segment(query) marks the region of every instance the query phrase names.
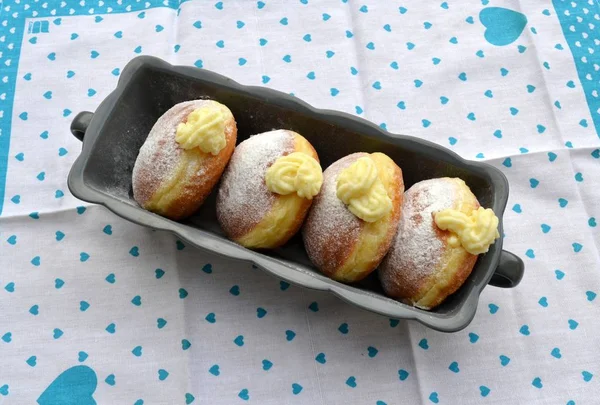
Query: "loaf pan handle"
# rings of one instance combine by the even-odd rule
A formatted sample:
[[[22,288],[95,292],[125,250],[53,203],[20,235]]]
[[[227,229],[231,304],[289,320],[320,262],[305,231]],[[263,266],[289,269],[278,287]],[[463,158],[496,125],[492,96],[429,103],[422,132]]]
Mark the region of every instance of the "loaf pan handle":
[[[517,256],[510,252],[503,250],[501,253],[500,262],[495,272],[489,282],[490,285],[498,287],[507,288],[516,287],[522,279],[524,274],[524,262]]]
[[[83,111],[78,114],[73,120],[71,124],[70,129],[73,135],[79,140],[83,142],[84,137],[87,129],[93,116],[93,112]]]

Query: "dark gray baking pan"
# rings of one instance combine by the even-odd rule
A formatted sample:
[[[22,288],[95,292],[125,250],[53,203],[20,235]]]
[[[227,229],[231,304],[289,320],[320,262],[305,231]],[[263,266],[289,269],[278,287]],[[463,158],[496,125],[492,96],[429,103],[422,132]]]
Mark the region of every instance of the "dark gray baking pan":
[[[175,222],[141,209],[132,198],[131,172],[139,150],[154,123],[164,112],[177,103],[197,98],[211,98],[229,106],[237,122],[239,143],[251,135],[279,128],[294,130],[308,139],[318,152],[323,168],[345,155],[356,152],[384,152],[397,162],[403,171],[406,188],[421,180],[445,176],[459,177],[466,181],[483,206],[492,208],[500,219],[500,234],[502,234],[502,217],[508,197],[508,181],[499,170],[486,164],[466,161],[447,149],[421,139],[391,134],[365,120],[340,112],[316,109],[295,97],[266,88],[244,86],[218,74],[193,67],[173,66],[157,58],[142,56],[132,60],[122,72],[117,88],[101,103],[95,113],[83,112],[75,117],[70,131],[83,142],[83,150],[70,171],[68,185],[73,195],[82,200],[103,205],[125,219],[154,229],[171,231],[190,244],[225,257],[251,262],[275,276],[297,285],[318,290],[326,290],[359,307],[397,319],[413,319],[440,331],[451,332],[465,328],[475,315],[480,293],[488,283],[500,287],[515,287],[523,276],[523,263],[517,256],[502,250],[502,238],[496,241],[487,254],[480,256],[472,273],[464,285],[434,311],[423,311],[385,297],[375,274],[357,285],[345,285],[322,276],[311,264],[303,248],[301,238],[297,237],[281,248],[272,252],[256,252],[241,247],[226,239],[216,219],[214,194],[194,216],[183,222]]]

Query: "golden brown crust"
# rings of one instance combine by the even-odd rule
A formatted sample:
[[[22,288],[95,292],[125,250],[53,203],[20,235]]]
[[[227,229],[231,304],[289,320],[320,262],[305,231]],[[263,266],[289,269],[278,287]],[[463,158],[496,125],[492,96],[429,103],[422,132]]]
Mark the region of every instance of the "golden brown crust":
[[[237,136],[237,128],[235,120],[231,114],[225,125],[226,146],[216,155],[202,152],[197,148],[186,150],[180,148],[175,140],[177,125],[187,119],[188,114],[198,108],[208,104],[214,104],[225,107],[212,100],[194,100],[175,105],[159,118],[153,127],[136,160],[132,177],[134,198],[143,208],[174,220],[182,219],[191,215],[200,207],[220,178],[234,150]]]
[[[288,242],[301,228],[308,212],[313,203],[314,199],[310,200],[303,198],[301,202],[300,208],[289,228],[287,232],[282,235],[279,243],[273,245],[272,248],[276,248],[281,246]],[[301,140],[296,137],[295,142],[294,153],[301,150],[313,157],[318,162],[320,162],[317,152],[312,145],[304,138]],[[275,194],[275,198],[278,199],[284,197],[279,195]],[[284,156],[288,154],[290,153],[285,153]]]
[[[286,243],[300,229],[313,200],[299,197],[295,194],[281,195],[269,191],[265,182],[266,170],[279,158],[295,152],[304,152],[319,161],[316,151],[306,139],[293,131],[277,130],[252,136],[238,146],[222,179],[217,198],[217,217],[222,228],[229,238],[249,248],[276,248]]]
[[[470,254],[461,247],[451,247],[448,242],[451,232],[441,230],[435,225],[433,214],[445,208],[452,208],[467,212],[479,207],[479,203],[463,181],[458,179],[442,178],[417,183],[406,192],[403,207],[403,213],[393,245],[379,268],[379,276],[385,292],[388,296],[398,299],[408,304],[424,309],[430,309],[439,305],[450,295],[456,292],[463,284],[470,274],[478,257]]]
[[[365,278],[378,266],[390,247],[401,216],[404,187],[401,169],[390,159],[382,154],[355,153],[347,156],[332,164],[324,173],[324,182],[321,192],[316,198],[302,231],[305,247],[309,257],[315,266],[328,277],[344,282],[354,282]],[[387,216],[373,223],[368,223],[354,216],[337,197],[336,192],[337,177],[339,173],[363,156],[375,156],[378,169],[385,178],[384,184],[392,201],[392,209]]]
[[[463,258],[459,260],[459,265],[454,268],[454,272],[451,278],[446,283],[429,288],[425,287],[420,290],[415,296],[421,295],[423,298],[414,301],[417,305],[423,309],[431,309],[436,307],[442,303],[446,298],[457,291],[464,283],[471,273],[474,266],[477,260],[478,256],[466,253]],[[437,291],[430,297],[426,297],[431,290],[431,288],[437,288]],[[439,273],[443,273],[442,269]]]
[[[397,230],[397,226],[400,220],[402,212],[402,206],[404,195],[404,184],[401,168],[394,164],[393,168],[392,193],[388,192],[388,194],[392,200],[392,210],[388,221],[389,225],[387,229],[387,233],[384,239],[380,244],[377,254],[373,259],[371,266],[373,270],[379,265],[389,250]],[[363,278],[366,277],[367,273]]]
[[[201,168],[198,172],[202,174],[186,177],[183,191],[164,212],[163,216],[176,220],[182,219],[190,216],[199,209],[205,200],[218,182],[230,159],[235,147],[237,135],[237,129],[235,121],[233,119],[225,126],[226,142],[226,147],[215,156],[208,154],[202,162]]]
[[[314,200],[303,199],[300,210],[295,216],[293,221],[288,231],[283,234],[282,235],[277,243],[273,244],[270,248],[276,248],[282,246],[290,240],[301,228],[303,224],[307,214]],[[278,199],[282,196],[277,196]]]
[[[324,171],[324,181],[320,192],[314,200],[313,205],[303,226],[302,234],[306,251],[312,263],[323,273],[332,279],[336,272],[347,260],[355,249],[360,236],[360,232],[364,222],[357,218],[346,209],[342,202],[337,199],[335,186],[338,174],[361,157],[369,155],[365,153],[355,153],[342,158],[331,165]]]

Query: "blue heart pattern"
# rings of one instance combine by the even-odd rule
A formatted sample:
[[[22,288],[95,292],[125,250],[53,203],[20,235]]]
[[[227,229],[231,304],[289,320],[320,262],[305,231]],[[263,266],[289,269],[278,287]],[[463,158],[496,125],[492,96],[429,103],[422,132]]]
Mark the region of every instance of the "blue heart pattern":
[[[96,389],[97,383],[96,373],[90,368],[86,366],[81,365],[70,368],[61,373],[46,389],[37,400],[39,405],[96,405],[93,395]]]
[[[78,360],[79,362],[83,362],[88,358],[88,354],[86,352],[82,351],[81,350],[78,354]]]
[[[107,376],[105,380],[106,384],[111,385],[109,386],[114,386],[116,383],[114,374],[111,374]]]
[[[167,370],[163,369],[159,369],[158,372],[158,379],[161,381],[163,381],[167,379],[169,375],[169,373]]]
[[[398,370],[398,377],[400,381],[405,381],[409,377],[410,373],[407,371],[403,369],[399,369],[401,370]]]
[[[486,28],[484,35],[485,38],[490,44],[498,46],[504,46],[512,43],[518,39],[527,23],[527,19],[525,15],[516,11],[500,7],[489,7],[483,9],[478,16],[481,22]]]
[[[266,316],[267,312],[264,308],[259,307],[256,311],[257,311],[257,316],[258,318],[262,318]]]
[[[495,45],[506,45],[517,40],[528,23],[524,15],[515,11],[496,7],[489,7],[483,9],[479,15],[481,23],[485,26],[484,36],[487,41]],[[326,94],[339,99],[346,99],[350,102],[350,106],[357,115],[372,117],[368,103],[350,99],[354,96],[341,84],[328,83],[331,79],[326,71],[320,69],[318,63],[304,68],[299,76],[308,83],[322,86]],[[345,57],[343,47],[339,47],[323,42],[322,34],[317,31],[312,32],[311,26],[306,26],[302,32],[298,35],[297,40],[307,47],[318,45],[320,46],[318,53],[324,62],[331,63],[339,63],[338,60]],[[427,48],[418,39],[407,38],[399,42],[403,57],[391,57],[384,62],[383,67],[392,74],[406,75],[410,62],[407,55],[417,54]],[[273,52],[277,54],[277,60],[286,64],[291,68],[301,63],[301,53],[295,53],[290,50],[281,48],[281,43],[275,40],[274,35],[264,35],[268,38],[252,38],[253,48],[264,47],[264,52]],[[341,31],[341,37],[350,44],[354,41],[360,41],[360,49],[376,58],[379,53],[386,49],[384,40],[374,36],[370,38],[359,35],[358,29],[354,32],[344,27]],[[382,35],[393,36],[403,32],[403,20],[395,20],[392,18],[413,18],[416,9],[407,4],[407,7],[401,6],[396,8],[394,17],[389,16],[376,27]],[[256,69],[256,61],[247,55],[242,56],[234,54],[237,50],[234,42],[227,37],[215,36],[210,41],[210,47],[231,52],[234,57],[233,66],[248,69]],[[551,238],[555,233],[563,232],[558,222],[542,218],[535,222],[535,232],[541,237]],[[101,275],[100,281],[104,277],[107,284],[103,284],[103,288],[125,288],[127,281],[127,276],[123,277],[119,269],[108,269]],[[379,77],[373,77],[364,82],[371,93],[384,95],[394,88],[394,81]],[[493,126],[486,131],[484,135],[490,140],[496,142],[515,138],[515,134],[509,126],[506,127],[497,122],[498,125]],[[550,181],[537,173],[523,179],[523,184],[531,193],[538,192],[547,192]],[[142,11],[136,9],[134,17],[139,24],[148,22],[150,29],[157,34],[165,35],[164,30],[169,31],[166,25],[157,24],[155,20],[150,17],[152,11]],[[487,86],[477,90],[477,94],[481,97],[482,102],[496,103],[504,97],[499,86],[494,86],[491,81]],[[167,285],[177,279],[177,272],[169,269],[166,271],[158,268],[153,271],[154,266],[149,269],[152,282]],[[246,285],[240,281],[234,285],[228,284],[223,291],[231,300],[239,297],[245,300],[252,296],[252,292],[247,289]],[[95,49],[85,49],[86,63],[109,63],[111,54],[98,45]],[[465,65],[464,72],[456,71],[452,76],[457,85],[468,86],[477,81],[477,72],[473,69],[469,69]],[[431,87],[436,85],[424,76],[414,75],[407,78],[407,83],[413,91],[431,91]],[[51,86],[41,86],[36,94],[40,101],[49,105],[60,100],[60,93],[57,88],[52,89]],[[257,308],[257,304],[249,308],[254,322],[264,318],[261,322],[270,322],[276,313],[272,311],[271,307],[263,304]],[[521,199],[517,202],[511,202],[512,211],[508,211],[508,215],[522,215],[527,221],[535,210],[525,199]],[[229,28],[243,35],[248,35],[255,23],[245,17],[235,18],[231,19]],[[470,125],[477,125],[488,118],[479,110],[475,106],[461,112],[460,119],[465,120]],[[400,114],[410,112],[418,104],[408,95],[402,94],[402,100],[397,99],[393,100],[394,111]],[[340,67],[340,75],[347,75],[350,79],[367,80],[365,74],[367,70],[365,66],[349,66],[345,65]],[[89,87],[85,86],[78,96],[82,100],[87,97],[97,101],[103,98],[102,87],[90,81]],[[45,63],[56,65],[65,61],[66,55],[59,49],[46,49],[41,57]],[[77,262],[77,252],[81,252],[78,260],[82,263],[89,261],[88,265],[101,260],[99,253],[94,252],[91,247],[81,247],[87,251],[75,250],[72,259]],[[452,107],[457,105],[459,98],[449,91],[444,95],[434,94],[436,108]],[[182,287],[178,284],[173,284],[169,294],[175,299],[187,299],[186,304],[195,298],[192,289]],[[524,247],[521,253],[525,258],[536,259],[540,262],[546,260],[546,253],[542,247],[534,245]],[[40,252],[35,252],[26,257],[32,266],[41,268],[32,270],[44,270],[49,265],[51,256],[47,254],[36,255]],[[310,300],[301,305],[307,310],[308,317],[315,317],[325,316],[330,309],[325,305],[320,309],[318,302]],[[489,59],[493,56],[494,48],[485,48],[479,44],[468,51],[470,57],[477,61]],[[283,29],[297,27],[300,21],[298,17],[290,12],[289,16],[279,15],[274,21],[276,26]],[[302,331],[298,328],[298,337],[293,330],[287,329],[283,338],[279,335],[279,339],[286,345],[302,344],[306,339]],[[203,327],[212,328],[221,324],[223,318],[219,308],[206,309],[205,315],[207,311],[215,311],[207,314],[203,323]],[[97,310],[96,301],[83,297],[79,297],[72,306],[82,312],[87,312],[86,316]],[[583,238],[566,241],[566,248],[575,254],[586,254],[590,248]],[[530,79],[531,83],[520,83],[518,87],[522,92],[524,97],[535,97],[544,89],[539,87],[540,83]],[[508,87],[511,80],[515,80],[515,73],[498,65],[494,67],[494,80],[505,80],[502,85]],[[60,78],[66,81],[68,78],[73,85],[76,81],[87,79],[85,68],[78,69],[76,74],[74,70],[61,69]],[[444,45],[456,49],[466,46],[469,42],[457,32],[443,38]],[[448,63],[443,54],[434,53],[426,55],[427,69],[442,68]],[[513,119],[518,119],[522,116],[528,114],[528,110],[515,100],[514,105],[507,105],[503,107],[506,114]],[[569,283],[574,273],[567,268],[565,271],[556,269],[548,269],[553,282]],[[539,297],[541,294],[534,298],[533,305],[539,305],[540,309],[556,310],[558,305],[551,295]],[[122,235],[125,230],[109,225],[97,225],[96,232],[106,239],[114,234],[113,238]],[[355,338],[351,332],[352,326],[351,321],[344,322],[339,324],[343,320],[338,320],[335,325],[339,325],[336,335],[339,340]],[[513,332],[521,338],[530,338],[540,331],[540,327],[532,322],[530,325],[523,325],[520,329],[514,328]],[[552,135],[553,127],[546,122],[534,123],[530,127],[531,132],[540,137]],[[125,30],[120,30],[116,27],[109,31],[110,40],[116,43],[121,43],[134,37],[131,33]],[[61,231],[56,231],[55,235],[50,234],[50,238],[62,243],[61,247],[65,247],[76,237],[68,227],[60,228],[69,233],[68,237]],[[421,338],[416,344],[423,355],[432,354],[437,348],[434,339]],[[339,22],[339,15],[327,9],[328,13],[317,12],[316,16],[318,24],[333,24]],[[378,348],[364,344],[361,348],[362,353],[368,361],[378,361],[385,352],[380,353]],[[484,330],[478,330],[481,336],[473,332],[463,335],[466,345],[475,344],[486,344],[486,335]],[[419,29],[440,34],[441,24],[432,18],[428,21],[422,19],[418,20]],[[256,80],[264,84],[279,86],[278,77],[267,69],[258,74]],[[55,174],[43,167],[39,167],[30,177],[36,181],[49,183]],[[503,169],[508,173],[508,169],[520,169],[524,166],[517,156],[505,157],[500,161]],[[577,171],[571,175],[571,179],[580,187],[589,184],[592,175],[582,170],[586,168],[582,165],[581,172]],[[363,5],[359,4],[354,7],[360,18],[372,18],[379,11],[372,5]],[[15,281],[5,280],[2,284],[7,293],[18,293],[25,290],[24,282],[15,279]],[[287,383],[286,387],[291,387],[291,395],[305,395],[310,388],[303,381],[293,382],[293,380]],[[418,130],[423,130],[429,128],[440,128],[438,119],[434,116],[420,117],[418,122],[419,126]],[[317,366],[335,364],[337,360],[334,353],[328,352],[329,357],[323,352],[319,352],[314,358]],[[136,307],[142,306],[142,298],[133,291],[128,291],[124,302],[133,310],[139,311]],[[56,275],[65,278],[54,278],[54,289],[61,290],[66,284],[66,289],[71,289],[76,285],[67,274]],[[192,24],[193,19],[187,23],[194,32],[206,34],[211,29],[209,20],[203,21],[197,20]],[[468,143],[455,132],[451,136],[445,135],[444,140],[446,146],[459,148]],[[140,40],[139,44],[134,42],[127,51],[131,55],[151,52],[150,45]],[[12,152],[15,159],[10,161],[15,165],[19,162],[32,163],[34,158],[30,152],[24,153],[18,149]],[[564,213],[569,213],[576,201],[569,203],[570,196],[564,195],[556,195],[554,201],[558,200],[558,208],[565,209]],[[37,119],[35,110],[31,109],[30,111],[16,111],[15,116],[24,123],[32,123]],[[198,276],[206,277],[217,276],[220,272],[216,265],[214,269],[211,264],[199,266]],[[22,206],[31,202],[31,197],[20,191],[20,193],[8,196],[13,204]],[[49,337],[62,340],[71,336],[65,328],[67,334],[63,337],[63,331],[59,328],[52,326],[44,332]],[[577,91],[581,89],[583,80],[571,77],[561,83],[567,89]],[[36,304],[28,303],[24,310],[30,309],[26,316],[36,316],[41,313],[47,314],[45,307],[41,301],[42,306]],[[200,55],[205,60],[192,58],[190,64],[195,60],[195,65],[200,68],[205,67],[215,69],[214,65],[210,65],[215,63],[209,55]],[[127,255],[127,249],[131,244],[122,248],[124,253],[131,260],[138,257],[141,262],[143,257],[141,253],[150,252],[146,250],[142,251],[136,246],[132,247]],[[18,248],[24,245],[22,235],[14,235],[6,234],[7,249],[14,245]],[[105,71],[113,80],[121,74],[122,64],[108,64]],[[484,315],[505,316],[505,309],[501,309],[497,304],[489,303]],[[52,127],[44,131],[36,139],[40,142],[51,142],[57,139]],[[86,35],[82,29],[76,33],[68,32],[65,37],[67,41],[77,41],[72,44],[80,44]],[[589,290],[580,292],[580,298],[587,304],[591,303],[596,304],[596,291]],[[489,395],[494,396],[495,392],[485,385],[475,385],[472,390],[478,395],[485,397]],[[574,121],[579,130],[593,127],[593,120],[589,117],[584,118],[579,117]],[[431,390],[427,391],[431,403],[445,402],[445,394],[439,389],[439,393]],[[546,164],[554,162],[558,159],[557,164],[561,164],[565,158],[553,152],[548,152],[543,155]],[[218,2],[210,5],[212,12],[229,12],[228,2]],[[25,73],[22,77],[23,83],[30,82],[34,85],[41,75],[32,69],[33,73]],[[58,156],[68,159],[73,155],[72,148],[69,156],[66,148],[55,145],[52,150],[55,158],[58,149]],[[469,12],[474,16],[466,14],[461,16],[460,20],[461,24],[475,24],[477,20],[475,10]],[[243,335],[239,335],[234,341],[236,346],[248,348],[253,342],[248,334],[246,343]],[[215,377],[228,372],[224,363],[222,369],[217,363],[207,370]],[[190,53],[188,44],[182,43],[169,48],[175,53],[181,50],[182,59],[186,57],[186,51]],[[272,6],[268,1],[261,1],[252,4],[256,13],[260,10],[268,11]],[[29,356],[28,361],[29,366],[40,368],[43,363],[41,353],[36,353],[39,357],[39,365],[37,356]],[[36,45],[39,50],[44,44],[44,38],[42,34],[29,38],[30,45]],[[69,117],[73,113],[78,111],[71,105],[61,106],[62,119]],[[90,21],[100,27],[108,24],[109,17],[104,18],[95,14]],[[348,377],[346,384],[350,387],[359,389],[358,378],[362,382],[361,375]],[[141,345],[133,347],[136,343],[127,347],[133,357],[141,357],[143,352]],[[283,295],[285,291],[294,291],[287,282],[282,281],[274,288]],[[475,150],[471,158],[475,157],[480,159],[491,156],[496,157],[487,150]],[[562,319],[564,329],[577,330],[579,323],[572,319],[566,321]],[[250,393],[248,389],[237,387],[235,392],[239,392],[239,397],[243,400],[250,400]],[[264,359],[262,363],[262,369],[266,371],[279,369],[279,362],[275,368],[270,360]],[[585,226],[592,228],[597,226],[597,214],[594,218],[591,213],[585,220]],[[514,148],[524,154],[537,151],[529,145],[518,145]],[[556,359],[561,359],[563,355],[557,346],[551,352],[549,347],[546,352]],[[166,318],[158,318],[156,322],[157,328],[168,331]],[[51,195],[56,198],[61,198],[65,196],[64,187],[60,189],[51,189]],[[453,373],[461,373],[458,361],[453,361],[447,368]],[[119,336],[115,323],[111,323],[105,329],[108,334]],[[190,349],[191,341],[178,337],[177,344],[181,338],[181,350],[185,351]],[[410,372],[400,369],[397,374],[400,381],[404,381],[409,378]],[[510,358],[504,355],[500,355],[500,366],[509,368]],[[444,2],[438,5],[440,10],[453,10],[453,2]],[[18,335],[13,336],[11,332],[5,332],[1,339],[6,342],[5,337],[10,343],[14,339],[18,339]],[[111,386],[117,383],[115,376],[111,374],[104,381]],[[309,0],[302,0],[297,2],[308,9],[313,6],[313,2]],[[524,44],[514,50],[526,55],[530,52]],[[166,370],[158,371],[160,381],[165,380],[169,374]],[[185,403],[192,403],[195,399],[191,393],[185,393]],[[389,319],[389,328],[398,328],[399,320]],[[600,151],[596,149],[591,152],[591,159],[600,159]],[[87,353],[80,351],[78,360],[83,363],[88,357]],[[545,61],[539,61],[546,71],[551,72],[550,63]],[[8,384],[0,387],[0,395],[8,395]],[[151,297],[144,295],[144,311],[148,308]],[[34,211],[30,215],[31,219],[38,219],[45,216]],[[59,26],[63,21],[59,18],[53,18],[50,23]],[[591,380],[593,376],[590,371],[585,373],[580,378]],[[185,246],[181,241],[177,241],[176,246],[178,251],[184,250]],[[391,119],[386,123],[379,123],[382,128],[392,127]],[[575,142],[566,141],[565,147],[580,146]],[[562,105],[559,100],[553,100],[555,108],[561,109]],[[85,207],[78,207],[77,214],[82,215],[85,211]],[[378,400],[378,404],[392,403],[393,401],[385,399],[386,402]],[[541,15],[552,15],[547,9]],[[556,50],[563,49],[563,45],[557,44]],[[480,3],[487,6],[489,1],[485,0]],[[460,365],[466,369],[466,365],[462,360]],[[535,29],[531,26],[531,32],[536,35]],[[300,95],[300,89],[290,89],[295,91]],[[135,404],[140,404],[145,401],[140,399]],[[565,347],[565,362],[568,353]],[[184,255],[188,253],[189,249],[180,254]],[[373,343],[383,350],[379,343]],[[241,350],[237,347],[232,345],[234,350]],[[92,308],[89,302],[95,303]],[[510,63],[504,65],[511,68]],[[140,245],[143,250],[146,245]],[[261,368],[260,362],[256,367]],[[155,368],[152,373],[157,373]],[[70,68],[75,69],[74,64]],[[52,281],[49,285],[52,289]],[[540,379],[539,385],[543,385]],[[551,63],[553,69],[555,64]],[[561,101],[566,105],[565,100]],[[145,397],[146,402],[150,401]],[[233,339],[234,335],[228,339]],[[190,354],[195,349],[191,349]]]
[[[244,344],[244,336],[240,335],[234,339],[234,342],[237,346],[242,347]]]
[[[250,397],[248,389],[242,389],[237,396],[243,400],[247,401],[251,398]]]

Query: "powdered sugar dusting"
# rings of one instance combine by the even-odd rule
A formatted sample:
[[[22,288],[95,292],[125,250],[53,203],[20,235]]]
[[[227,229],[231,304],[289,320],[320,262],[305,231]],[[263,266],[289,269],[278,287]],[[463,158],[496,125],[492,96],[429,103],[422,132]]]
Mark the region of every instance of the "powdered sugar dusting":
[[[327,274],[329,270],[334,270],[342,264],[345,258],[344,252],[358,239],[361,229],[361,221],[348,210],[344,204],[337,196],[337,179],[340,172],[349,166],[362,156],[367,156],[367,153],[357,153],[347,156],[335,162],[324,171],[324,181],[320,192],[315,199],[303,230],[303,238],[308,255],[315,265]],[[328,255],[327,251],[333,253]]]
[[[203,100],[194,100],[175,105],[159,118],[152,128],[145,142],[140,149],[133,169],[132,182],[135,200],[141,205],[148,201],[160,185],[170,180],[178,163],[182,150],[175,140],[175,134],[179,123],[183,122],[192,111],[215,101]]]
[[[274,194],[267,189],[265,181],[266,170],[280,157],[288,154],[294,151],[294,133],[286,130],[276,130],[252,136],[238,145],[222,178],[222,182],[217,197],[217,213],[220,224],[229,236],[235,238],[241,236],[256,225],[270,209],[275,200]]]
[[[379,271],[384,284],[397,281],[412,285],[419,285],[420,281],[431,274],[439,262],[444,251],[444,244],[439,238],[439,231],[434,222],[433,214],[444,209],[453,208],[457,195],[458,184],[451,179],[443,178],[423,181],[415,184],[405,193],[402,211],[402,215],[394,242]]]

